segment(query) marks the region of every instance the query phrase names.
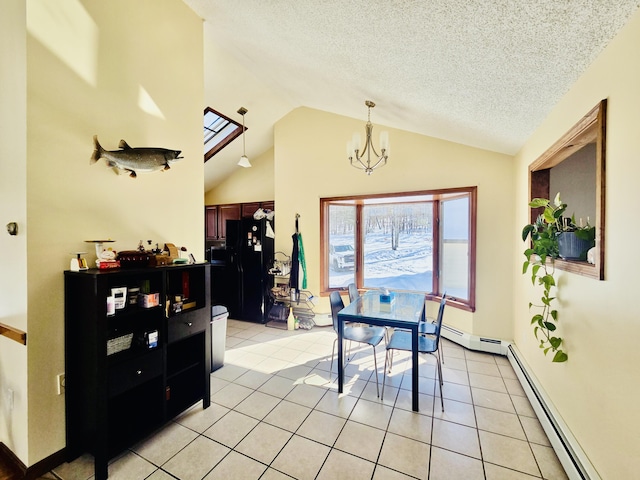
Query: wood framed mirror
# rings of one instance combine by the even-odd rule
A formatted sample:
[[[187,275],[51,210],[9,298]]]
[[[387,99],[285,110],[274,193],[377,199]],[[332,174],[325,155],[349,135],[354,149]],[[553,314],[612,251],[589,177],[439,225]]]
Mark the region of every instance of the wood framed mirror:
[[[555,268],[604,281],[605,243],[605,162],[606,140],[606,98],[589,112],[534,162],[529,167],[529,184],[530,198],[546,198],[553,199],[559,190],[563,203],[568,204],[567,214],[576,214],[576,218],[586,218],[589,223],[595,227],[595,237],[594,262],[555,259]],[[531,223],[535,222],[538,212],[531,210]],[[580,213],[572,211],[579,207]]]

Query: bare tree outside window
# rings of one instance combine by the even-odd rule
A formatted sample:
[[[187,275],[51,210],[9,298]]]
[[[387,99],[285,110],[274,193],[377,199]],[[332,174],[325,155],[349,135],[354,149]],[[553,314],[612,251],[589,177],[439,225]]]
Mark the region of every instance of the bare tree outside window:
[[[364,287],[382,287],[406,290],[431,291],[433,263],[432,256],[432,232],[430,226],[432,222],[432,202],[422,202],[420,203],[404,203],[364,206],[363,215],[365,225],[364,240]]]

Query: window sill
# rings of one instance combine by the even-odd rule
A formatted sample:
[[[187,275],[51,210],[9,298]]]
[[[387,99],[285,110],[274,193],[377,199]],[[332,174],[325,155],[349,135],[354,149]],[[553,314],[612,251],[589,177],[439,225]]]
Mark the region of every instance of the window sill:
[[[447,296],[447,307],[451,307],[455,308],[472,313],[475,312],[475,307],[463,302],[458,300],[454,297]],[[432,295],[426,294],[426,300],[437,302],[441,302],[442,296],[438,295]]]
[[[555,269],[569,272],[596,279],[600,279],[599,271],[594,264],[591,264],[585,261],[571,260],[564,260],[560,258],[555,260]]]

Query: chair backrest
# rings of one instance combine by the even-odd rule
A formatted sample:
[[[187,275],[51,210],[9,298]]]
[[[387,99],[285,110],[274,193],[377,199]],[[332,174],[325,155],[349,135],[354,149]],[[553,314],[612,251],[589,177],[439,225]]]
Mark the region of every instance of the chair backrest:
[[[330,294],[330,301],[332,317],[334,331],[337,333],[338,331],[338,314],[344,307],[344,303],[340,294],[338,291],[332,291]]]
[[[350,283],[348,286],[348,290],[350,301],[350,302],[354,302],[359,297],[359,293],[355,283]]]
[[[446,301],[446,292],[442,297],[440,304],[436,321],[435,336],[435,343],[437,349],[439,342],[442,323]]]

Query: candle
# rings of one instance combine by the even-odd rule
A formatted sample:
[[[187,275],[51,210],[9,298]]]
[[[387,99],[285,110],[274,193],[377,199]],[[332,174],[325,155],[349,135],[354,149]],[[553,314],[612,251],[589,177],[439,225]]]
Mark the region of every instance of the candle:
[[[387,131],[383,131],[380,135],[380,148],[383,150],[387,150],[389,145],[389,136]]]
[[[360,134],[356,133],[354,133],[352,139],[352,147],[355,151],[359,151],[360,149],[361,142],[361,138]]]

